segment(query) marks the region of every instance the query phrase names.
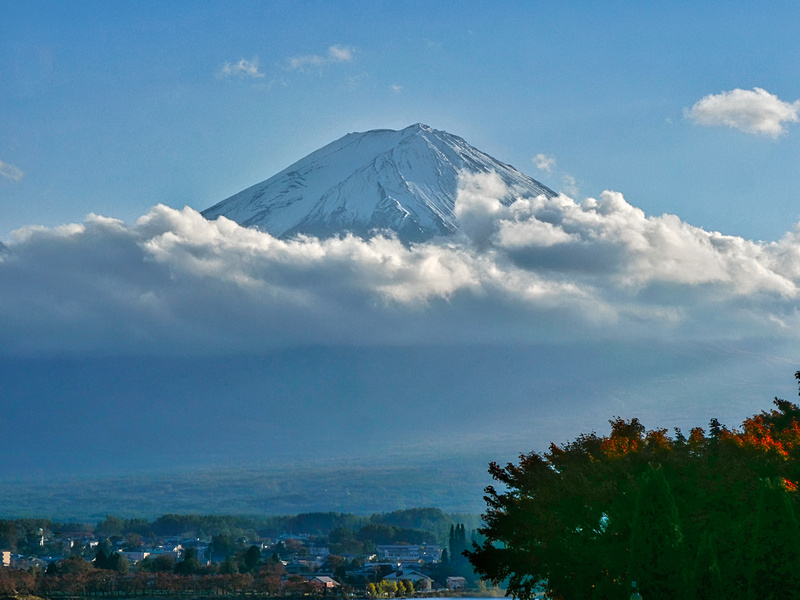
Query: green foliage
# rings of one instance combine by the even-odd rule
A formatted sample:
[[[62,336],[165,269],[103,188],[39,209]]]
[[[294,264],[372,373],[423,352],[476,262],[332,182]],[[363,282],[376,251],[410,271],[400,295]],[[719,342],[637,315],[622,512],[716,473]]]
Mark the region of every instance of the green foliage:
[[[0,548],[13,551],[16,551],[17,547],[17,541],[20,536],[16,523],[8,520],[0,520]]]
[[[377,587],[378,593],[381,595],[394,596],[396,593],[398,588],[396,580],[387,580],[385,579],[380,581]]]
[[[159,572],[168,573],[173,571],[175,564],[175,560],[172,556],[168,555],[162,555],[156,557],[153,561],[153,572]]]
[[[255,570],[260,564],[261,560],[261,551],[259,547],[254,545],[251,545],[246,552],[244,556],[244,567],[246,572],[251,572]]]
[[[613,419],[610,435],[585,434],[562,446],[552,445],[548,452],[523,454],[517,464],[490,464],[490,472],[499,485],[486,487],[483,539],[466,553],[478,573],[494,584],[506,583],[509,595],[528,600],[544,589],[549,598],[610,600],[630,595],[630,581],[635,581],[646,600],[747,598],[780,598],[800,596],[800,531],[795,517],[800,501],[800,406],[776,398],[775,408],[745,420],[740,430],[730,430],[713,419],[708,433],[696,426],[687,437],[677,430],[673,439],[662,429],[648,430],[637,420]],[[459,535],[454,527],[450,545],[458,546]]]
[[[356,528],[364,524],[365,519],[352,514],[342,513],[329,512],[325,513],[302,513],[287,519],[282,530],[287,533],[306,533],[316,535],[323,535],[329,533],[332,529],[345,527],[350,528]]]
[[[751,548],[749,576],[750,590],[749,597],[768,600],[786,597],[788,591],[793,591],[794,596],[800,589],[800,535],[793,505],[789,494],[780,482],[772,480],[764,480],[761,486],[757,514]]]
[[[360,528],[357,534],[357,536],[360,541],[372,544],[391,544],[399,542],[406,542],[414,544],[421,544],[431,542],[433,536],[431,532],[417,529],[407,529],[383,524],[371,523]]]
[[[106,547],[101,544],[95,555],[94,561],[93,561],[95,568],[102,569],[108,569],[108,563],[109,555]]]
[[[461,523],[450,526],[448,541],[449,554],[445,548],[442,557],[442,563],[439,568],[434,569],[434,577],[440,584],[445,585],[447,576],[464,576],[470,585],[474,585],[478,579],[474,570],[466,557],[465,552],[471,545],[471,538],[468,543],[465,524]]]
[[[123,574],[128,572],[130,568],[130,563],[128,559],[124,556],[118,553],[114,553],[108,558],[107,569]]]
[[[179,562],[175,564],[174,571],[176,574],[183,575],[191,575],[200,573],[202,569],[201,563],[198,558],[196,548],[190,547],[184,551],[183,559]]]
[[[208,551],[211,559],[226,558],[232,556],[236,550],[235,542],[232,536],[228,533],[220,533],[213,536]]]
[[[239,568],[237,562],[230,555],[219,565],[219,573],[228,575],[235,574],[239,572]]]
[[[126,528],[126,524],[125,520],[114,516],[107,515],[105,519],[98,524],[95,530],[96,535],[103,538],[109,538],[113,536],[122,536],[123,532]]]
[[[699,547],[692,574],[690,598],[694,600],[724,600],[726,596],[723,590],[723,585],[715,548],[714,537],[710,532],[705,532]]]
[[[630,557],[628,575],[630,579],[637,582],[639,588],[647,591],[649,597],[658,598],[676,598],[685,597],[686,591],[683,579],[686,572],[684,557],[683,536],[675,502],[668,483],[661,469],[656,469],[649,463],[640,477],[634,513],[630,542]]]
[[[59,573],[64,574],[75,574],[86,573],[92,568],[90,563],[78,556],[71,556],[60,561],[58,568]]]

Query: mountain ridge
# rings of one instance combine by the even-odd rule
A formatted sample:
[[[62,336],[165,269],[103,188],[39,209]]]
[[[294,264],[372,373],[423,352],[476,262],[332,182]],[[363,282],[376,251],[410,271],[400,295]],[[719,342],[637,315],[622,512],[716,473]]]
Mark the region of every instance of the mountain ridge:
[[[245,226],[258,228],[285,239],[300,234],[329,237],[349,232],[364,237],[381,230],[392,230],[402,240],[413,242],[458,232],[459,228],[454,212],[459,172],[481,173],[496,172],[512,192],[503,201],[510,204],[519,194],[556,196],[553,191],[539,182],[473,147],[459,137],[418,123],[400,130],[382,129],[349,133],[306,156],[268,179],[249,187],[203,211],[205,217],[211,219],[224,216]]]

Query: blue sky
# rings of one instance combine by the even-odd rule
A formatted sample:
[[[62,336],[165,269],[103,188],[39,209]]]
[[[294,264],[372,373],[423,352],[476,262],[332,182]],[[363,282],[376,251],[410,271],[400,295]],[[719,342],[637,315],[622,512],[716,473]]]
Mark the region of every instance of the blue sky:
[[[203,418],[172,429],[174,441],[194,440],[212,424],[225,428],[212,448],[228,448],[243,423],[262,447],[297,417],[303,424],[323,411],[344,410],[333,422],[328,439],[378,439],[373,428],[390,418],[404,427],[406,450],[438,441],[451,449],[475,439],[520,451],[598,428],[614,415],[643,417],[648,426],[696,425],[714,416],[733,426],[778,395],[793,396],[800,339],[800,231],[800,169],[800,42],[797,3],[627,2],[32,2],[0,2],[0,296],[0,367],[16,410],[0,419],[0,437],[25,443],[46,413],[56,425],[67,401],[80,408],[82,436],[102,428],[111,436],[159,443],[152,421],[125,417],[133,402],[147,402],[154,418],[175,422],[203,393]],[[269,176],[347,132],[402,127],[418,122],[452,133],[566,195],[545,203],[532,199],[502,208],[491,178],[465,180],[459,202],[467,237],[456,243],[426,243],[410,249],[388,239],[286,242],[224,222],[206,222],[197,212]],[[216,382],[213,397],[195,385],[219,356],[234,364],[237,356],[258,357]],[[108,361],[126,357],[165,363],[153,374],[107,375]],[[37,450],[47,457],[72,456],[72,439],[67,434]],[[417,357],[434,355],[440,347],[448,360],[421,368]],[[370,360],[350,359],[341,363],[341,347]],[[230,396],[218,401],[225,378],[231,379]],[[471,226],[492,236],[480,240],[468,231]],[[388,373],[383,390],[373,374]],[[59,468],[78,468],[85,456]],[[237,414],[235,424],[215,414]],[[283,453],[300,449],[284,441]]]
[[[797,77],[800,46],[794,27],[800,8],[790,2],[755,6],[751,3],[517,2],[500,3],[294,2],[208,3],[5,2],[0,8],[0,161],[16,169],[0,181],[0,239],[7,240],[11,230],[24,225],[78,222],[91,212],[132,222],[155,203],[202,209],[274,173],[313,150],[351,131],[402,127],[418,121],[455,133],[479,148],[558,189],[567,188],[579,199],[613,189],[650,214],[674,213],[693,225],[753,239],[775,240],[795,226],[800,181],[795,164],[800,134],[791,122],[777,139],[729,128],[698,126],[683,113],[708,94],[759,87],[790,104],[800,97]],[[557,159],[550,173],[537,169],[531,159],[540,153]],[[253,69],[231,69],[243,61]]]

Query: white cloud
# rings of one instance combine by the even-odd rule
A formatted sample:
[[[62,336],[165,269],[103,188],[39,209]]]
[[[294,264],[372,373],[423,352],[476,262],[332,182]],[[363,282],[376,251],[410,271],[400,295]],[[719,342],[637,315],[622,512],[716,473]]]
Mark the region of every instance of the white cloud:
[[[775,138],[785,132],[784,123],[798,122],[798,111],[800,111],[800,101],[786,102],[760,88],[745,90],[739,88],[730,91],[705,96],[686,112],[686,116],[698,124],[710,126],[724,126],[741,130],[747,133],[764,135]]]
[[[16,182],[21,181],[24,177],[24,172],[17,167],[11,164],[5,163],[0,159],[0,176],[11,181]]]
[[[550,173],[556,164],[556,160],[554,156],[540,153],[531,158],[533,163],[537,169]]]
[[[304,344],[531,343],[561,339],[593,341],[609,339],[679,339],[711,341],[752,337],[800,341],[800,319],[796,307],[800,292],[800,229],[773,243],[755,242],[694,227],[669,214],[650,218],[614,191],[578,203],[567,196],[520,198],[508,206],[500,201],[509,192],[496,175],[462,176],[456,208],[463,232],[457,236],[408,247],[390,237],[281,240],[222,218],[209,222],[194,210],[156,206],[133,225],[91,214],[84,223],[51,228],[32,227],[18,230],[0,258],[0,345],[6,355],[98,353],[202,353],[253,352]]]
[[[350,47],[339,45],[334,45],[329,47],[326,55],[302,55],[289,58],[287,62],[289,70],[301,70],[306,67],[310,66],[319,67],[334,63],[349,62],[353,60],[354,49]]]
[[[571,196],[577,196],[579,193],[579,189],[575,177],[569,174],[565,174],[562,179],[564,192]]]
[[[328,48],[328,55],[332,61],[337,62],[344,62],[351,61],[353,57],[353,52],[352,48],[347,47],[338,45],[334,45]]]
[[[257,57],[250,61],[242,59],[235,63],[225,63],[219,72],[219,76],[223,78],[235,77],[263,78],[264,74],[259,71],[259,61]]]
[[[390,87],[391,91],[393,91],[395,93],[399,93],[403,90],[403,86],[396,84],[392,84]]]

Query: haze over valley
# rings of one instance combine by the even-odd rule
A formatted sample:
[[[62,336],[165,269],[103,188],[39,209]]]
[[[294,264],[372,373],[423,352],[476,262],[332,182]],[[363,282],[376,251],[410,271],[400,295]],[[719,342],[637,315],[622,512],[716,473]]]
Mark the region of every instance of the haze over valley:
[[[295,513],[317,509],[369,513],[428,504],[453,512],[481,512],[487,465],[595,430],[606,434],[612,417],[638,418],[649,428],[689,427],[716,418],[733,428],[778,396],[793,400],[800,345],[800,277],[798,85],[788,74],[800,51],[789,2],[772,16],[745,8],[726,25],[707,7],[516,6],[510,15],[474,3],[420,8],[357,3],[251,4],[178,3],[144,7],[80,3],[74,9],[33,2],[0,5],[0,203],[0,436],[14,456],[0,465],[0,516],[156,515],[173,512]]]

